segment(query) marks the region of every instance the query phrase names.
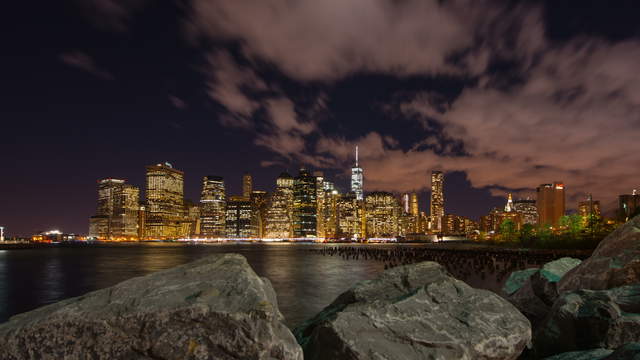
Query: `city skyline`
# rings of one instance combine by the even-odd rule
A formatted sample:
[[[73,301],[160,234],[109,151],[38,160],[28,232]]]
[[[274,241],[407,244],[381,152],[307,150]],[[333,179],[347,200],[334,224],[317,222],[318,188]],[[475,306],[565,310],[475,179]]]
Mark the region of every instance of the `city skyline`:
[[[516,198],[534,196],[537,185],[562,181],[567,185],[566,207],[573,210],[591,193],[606,215],[619,206],[617,197],[640,187],[637,176],[640,160],[634,153],[640,133],[637,97],[640,80],[636,60],[640,55],[640,26],[634,17],[638,4],[624,0],[611,7],[604,2],[471,2],[426,0],[399,2],[384,0],[363,6],[357,2],[283,2],[272,8],[262,1],[235,2],[192,0],[151,5],[149,1],[86,1],[42,3],[36,12],[21,2],[11,3],[7,12],[14,15],[5,23],[12,36],[6,45],[4,85],[2,163],[0,182],[0,224],[7,234],[25,236],[55,227],[76,233],[85,231],[84,216],[95,213],[95,180],[114,178],[142,187],[146,178],[141,166],[168,161],[184,172],[184,196],[197,203],[203,176],[212,175],[233,179],[246,172],[253,174],[253,188],[274,191],[274,179],[283,171],[295,172],[301,165],[322,172],[344,191],[350,187],[355,145],[360,145],[359,164],[364,170],[364,190],[403,193],[418,191],[422,211],[428,212],[430,193],[425,178],[434,168],[445,172],[446,212],[477,219],[493,207],[502,207],[508,192]],[[229,193],[240,194],[241,184],[234,180],[226,185]]]

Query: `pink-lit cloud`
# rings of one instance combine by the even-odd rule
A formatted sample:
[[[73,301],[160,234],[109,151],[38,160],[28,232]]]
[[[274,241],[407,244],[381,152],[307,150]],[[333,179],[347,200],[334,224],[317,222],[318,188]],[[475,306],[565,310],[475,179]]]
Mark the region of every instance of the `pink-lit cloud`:
[[[64,53],[59,56],[60,61],[61,61],[67,65],[81,70],[103,79],[108,80],[113,80],[113,75],[106,70],[101,68],[97,65],[92,57],[85,53],[80,51],[73,51],[71,52]]]

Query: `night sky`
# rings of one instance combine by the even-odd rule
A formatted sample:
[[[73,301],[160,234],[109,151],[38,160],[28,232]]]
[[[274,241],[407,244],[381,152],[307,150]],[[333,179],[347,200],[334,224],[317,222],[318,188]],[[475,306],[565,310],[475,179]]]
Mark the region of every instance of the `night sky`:
[[[240,193],[242,173],[251,172],[256,189],[273,190],[277,174],[286,170],[295,175],[300,166],[322,171],[345,192],[355,144],[359,144],[366,191],[421,192],[421,210],[426,211],[430,170],[445,170],[446,212],[476,218],[503,204],[506,192],[529,196],[541,182],[565,181],[568,193],[567,204],[571,209],[589,191],[611,211],[618,195],[640,187],[640,9],[638,1],[581,1],[289,0],[75,0],[34,2],[14,1],[4,7],[1,95],[0,225],[6,226],[8,236],[29,236],[37,231],[55,228],[84,235],[96,206],[96,180],[114,176],[144,188],[145,165],[168,161],[185,173],[185,198],[198,201],[202,175],[224,176],[228,194]]]

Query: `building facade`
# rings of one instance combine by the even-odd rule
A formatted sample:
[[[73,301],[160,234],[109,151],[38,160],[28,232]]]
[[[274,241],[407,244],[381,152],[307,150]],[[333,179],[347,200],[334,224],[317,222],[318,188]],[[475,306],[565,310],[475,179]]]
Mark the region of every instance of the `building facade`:
[[[386,192],[372,192],[365,197],[366,230],[367,238],[393,238],[397,237],[399,233],[398,226],[398,221],[401,210],[396,198],[393,194]]]
[[[276,179],[276,189],[271,198],[266,215],[265,237],[270,238],[280,238],[285,239],[293,237],[293,197],[294,179],[287,173],[283,173]]]
[[[184,173],[172,167],[170,163],[151,165],[146,167],[146,208],[145,237],[155,239],[173,239],[178,238],[184,235],[182,232],[183,228],[182,224],[185,218],[184,209]]]
[[[226,238],[250,239],[257,238],[258,232],[254,207],[250,199],[243,196],[230,196],[226,204]]]
[[[444,174],[440,171],[432,171],[431,176],[431,196],[430,209],[431,227],[431,231],[436,233],[442,231],[442,218],[445,214],[444,201]]]
[[[261,238],[265,237],[266,231],[266,218],[268,207],[269,200],[269,196],[268,192],[260,190],[253,190],[251,194],[250,199],[253,205],[254,209],[254,216],[256,217],[257,231],[257,236]]]
[[[340,196],[337,200],[337,221],[336,234],[337,238],[340,238],[356,240],[365,238],[366,234],[366,227],[364,210],[361,201],[358,200],[356,194],[352,193],[348,193]]]
[[[104,240],[137,240],[139,233],[138,227],[139,211],[139,188],[125,183],[125,180],[117,179],[103,179],[98,182],[98,198],[96,215],[90,218],[89,236]]]
[[[221,238],[226,236],[226,198],[225,183],[223,178],[219,176],[204,176],[202,182],[202,189],[200,203],[200,237],[209,238]]]
[[[253,191],[253,185],[252,176],[248,173],[243,174],[242,187],[243,191],[242,195],[246,198],[250,198]]]
[[[293,196],[293,236],[297,238],[317,237],[317,192],[316,187],[317,182],[316,178],[309,173],[306,169],[300,169],[299,175],[294,179]]]
[[[636,215],[640,214],[640,193],[635,190],[633,190],[632,194],[627,194],[619,195],[619,202],[618,206],[619,220],[626,222]]]
[[[514,201],[513,202],[513,206],[515,210],[521,214],[523,224],[538,225],[538,213],[536,204],[536,200],[530,199],[519,199]]]
[[[541,184],[537,189],[537,196],[536,205],[538,213],[538,220],[540,225],[557,227],[561,217],[565,215],[565,188],[563,183],[559,182],[555,182],[552,184]]]

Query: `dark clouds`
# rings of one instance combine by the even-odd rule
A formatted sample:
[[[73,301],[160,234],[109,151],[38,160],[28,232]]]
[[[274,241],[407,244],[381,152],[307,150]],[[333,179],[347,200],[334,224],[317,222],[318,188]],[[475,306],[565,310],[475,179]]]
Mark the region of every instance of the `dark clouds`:
[[[284,157],[321,167],[344,167],[351,159],[353,145],[360,144],[369,189],[404,191],[427,186],[424,174],[435,168],[466,172],[473,186],[494,188],[497,194],[509,189],[529,191],[540,183],[563,179],[574,199],[589,191],[606,202],[638,185],[640,118],[640,42],[632,40],[615,42],[583,37],[556,44],[546,37],[542,7],[501,5],[497,2],[471,1],[248,1],[238,2],[194,0],[191,24],[201,36],[216,40],[237,41],[248,64],[267,62],[300,83],[319,82],[331,85],[347,77],[363,73],[383,73],[398,76],[442,76],[472,79],[458,98],[444,99],[436,87],[416,92],[410,100],[391,105],[400,109],[400,113],[425,125],[435,121],[444,130],[438,133],[429,132],[408,151],[399,149],[396,140],[374,130],[351,138],[322,132],[320,124],[306,117],[293,98],[282,93],[266,100],[250,96],[251,92],[269,87],[249,65],[241,67],[229,56],[217,54],[212,71],[215,75],[209,94],[226,107],[240,126],[249,127],[258,109],[264,109],[272,130],[257,134],[256,142]],[[455,142],[463,144],[464,152],[450,150]]]
[[[113,80],[113,75],[108,71],[99,67],[95,62],[93,58],[87,54],[83,52],[79,51],[72,51],[60,55],[60,61],[68,65],[89,73],[100,78],[108,80]]]

